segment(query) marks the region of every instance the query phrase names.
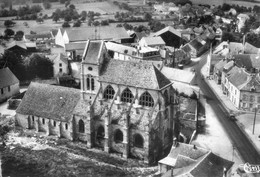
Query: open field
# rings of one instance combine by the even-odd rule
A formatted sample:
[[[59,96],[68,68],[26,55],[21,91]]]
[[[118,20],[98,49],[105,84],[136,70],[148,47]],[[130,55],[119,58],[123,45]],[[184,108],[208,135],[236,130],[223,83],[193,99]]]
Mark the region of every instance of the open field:
[[[192,3],[197,4],[202,4],[217,5],[222,5],[223,3],[232,4],[243,6],[249,7],[253,7],[255,5],[259,5],[260,7],[260,2],[259,0],[255,0],[255,2],[250,2],[247,0],[205,0],[207,1],[203,0],[191,0]]]

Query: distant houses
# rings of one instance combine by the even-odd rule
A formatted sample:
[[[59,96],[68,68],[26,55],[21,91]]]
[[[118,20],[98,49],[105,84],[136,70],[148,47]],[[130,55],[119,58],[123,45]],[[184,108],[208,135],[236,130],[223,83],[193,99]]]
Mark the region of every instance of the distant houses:
[[[15,95],[19,93],[20,91],[19,85],[19,81],[15,75],[12,72],[9,68],[2,68],[4,69],[0,69],[0,102],[2,102]]]

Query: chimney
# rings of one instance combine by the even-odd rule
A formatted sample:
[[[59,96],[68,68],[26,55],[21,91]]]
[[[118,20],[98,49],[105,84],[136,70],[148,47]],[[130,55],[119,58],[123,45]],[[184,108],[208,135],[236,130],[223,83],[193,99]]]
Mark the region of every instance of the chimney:
[[[223,177],[227,177],[227,171],[225,167],[223,169]]]
[[[193,149],[196,150],[197,149],[196,145],[193,145]]]

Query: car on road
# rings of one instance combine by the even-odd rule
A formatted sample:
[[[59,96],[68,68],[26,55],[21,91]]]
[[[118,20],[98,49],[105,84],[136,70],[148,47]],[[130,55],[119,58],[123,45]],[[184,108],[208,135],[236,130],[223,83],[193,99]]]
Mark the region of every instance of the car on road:
[[[229,115],[229,119],[233,121],[237,120],[236,119],[236,118],[235,114],[231,113]]]

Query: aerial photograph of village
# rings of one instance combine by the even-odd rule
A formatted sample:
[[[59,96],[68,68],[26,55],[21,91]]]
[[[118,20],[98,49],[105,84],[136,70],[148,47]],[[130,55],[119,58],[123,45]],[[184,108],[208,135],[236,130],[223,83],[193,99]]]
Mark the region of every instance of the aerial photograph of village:
[[[260,0],[0,0],[0,177],[260,177]]]

